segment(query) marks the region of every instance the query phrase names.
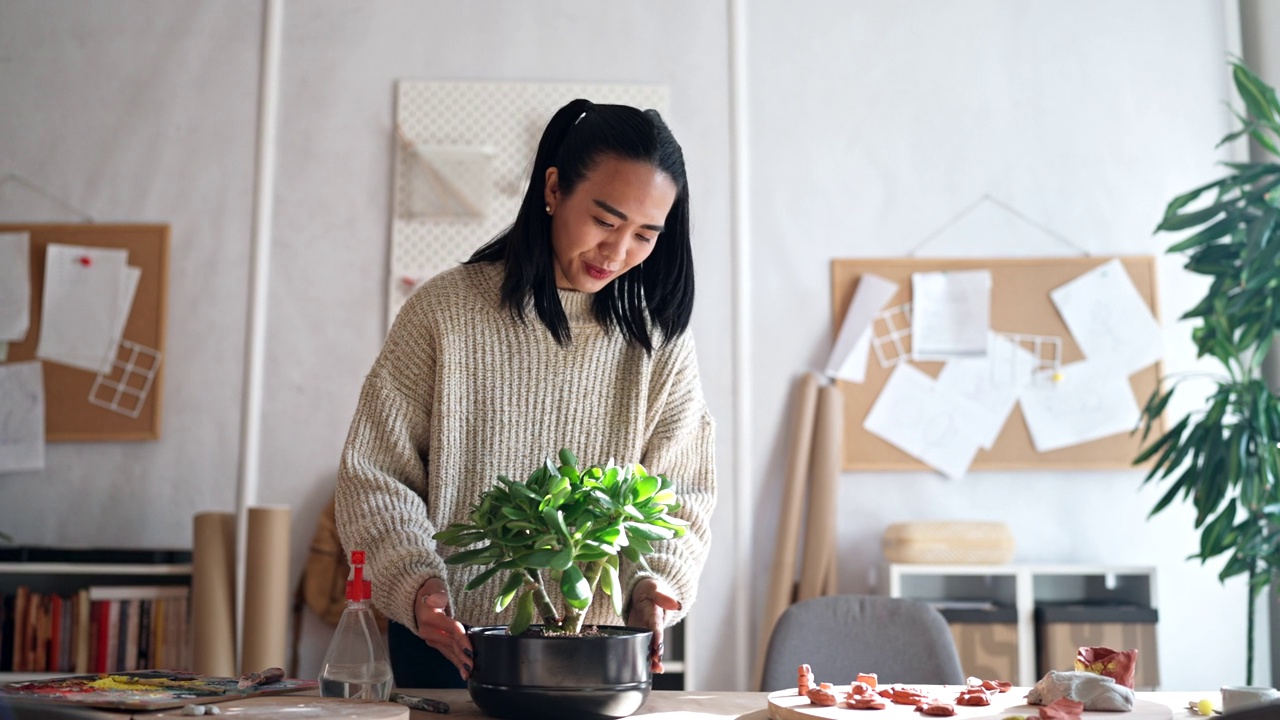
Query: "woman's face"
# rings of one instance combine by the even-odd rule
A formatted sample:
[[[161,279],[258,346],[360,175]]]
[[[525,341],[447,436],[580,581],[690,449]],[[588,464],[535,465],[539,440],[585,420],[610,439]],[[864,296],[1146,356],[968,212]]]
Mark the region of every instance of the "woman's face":
[[[547,169],[545,197],[551,213],[551,231],[557,287],[593,294],[616,278],[643,262],[653,250],[676,196],[677,188],[669,176],[647,163],[606,156],[600,159],[593,170],[579,181],[571,195],[561,193],[557,167]]]

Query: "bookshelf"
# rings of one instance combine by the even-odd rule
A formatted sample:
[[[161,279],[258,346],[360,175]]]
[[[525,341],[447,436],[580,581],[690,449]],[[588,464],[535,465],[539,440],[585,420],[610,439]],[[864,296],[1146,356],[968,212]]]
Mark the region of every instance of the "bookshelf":
[[[115,671],[124,667],[104,659],[85,660],[90,646],[97,652],[99,624],[118,633],[121,620],[126,634],[110,636],[117,660],[137,663],[157,656],[165,666],[177,668],[186,663],[184,653],[189,653],[189,590],[192,570],[190,550],[13,547],[0,549],[0,673],[0,684],[74,674],[77,662],[93,673],[95,662],[106,662]],[[46,648],[35,668],[31,667],[32,658],[25,658],[26,665],[15,670],[15,660],[23,641]],[[21,637],[23,622],[33,636]],[[19,597],[23,597],[24,616],[19,617]],[[57,626],[58,650],[54,651],[53,634]],[[41,599],[37,606],[24,601],[33,597]],[[131,619],[135,632],[126,632]],[[55,661],[63,670],[50,669]],[[109,638],[105,629],[100,638]]]
[[[1041,675],[1041,666],[1047,662],[1041,653],[1044,642],[1043,627],[1037,624],[1037,608],[1070,605],[1086,609],[1113,607],[1153,611],[1156,607],[1156,572],[1154,568],[1143,566],[1069,565],[985,565],[892,563],[887,565],[887,595],[927,601],[947,614],[949,610],[982,612],[985,608],[1011,610],[1016,648],[1009,664],[1016,669],[1017,677],[1003,678],[1022,686],[1032,686]],[[1153,685],[1156,681],[1154,647],[1142,649],[1140,664],[1148,663]],[[1154,625],[1152,621],[1146,643],[1154,645]],[[1087,641],[1078,644],[1107,644]]]

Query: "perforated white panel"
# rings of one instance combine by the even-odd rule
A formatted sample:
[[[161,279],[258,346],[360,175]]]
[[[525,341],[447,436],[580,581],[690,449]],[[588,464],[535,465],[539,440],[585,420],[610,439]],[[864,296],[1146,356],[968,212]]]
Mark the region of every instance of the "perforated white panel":
[[[627,85],[512,83],[484,83],[399,81],[397,88],[397,122],[404,139],[396,144],[388,299],[388,328],[403,303],[418,284],[437,273],[455,265],[511,223],[525,189],[537,143],[547,122],[557,109],[576,98],[655,109],[667,116],[669,91],[664,85]],[[479,214],[468,212],[424,215],[421,182],[424,158],[413,146],[439,149],[453,147],[462,152],[483,148],[492,153],[486,169],[491,189],[489,193],[466,192],[466,196],[484,198]],[[446,177],[450,172],[436,163]],[[442,177],[442,188],[451,181]]]

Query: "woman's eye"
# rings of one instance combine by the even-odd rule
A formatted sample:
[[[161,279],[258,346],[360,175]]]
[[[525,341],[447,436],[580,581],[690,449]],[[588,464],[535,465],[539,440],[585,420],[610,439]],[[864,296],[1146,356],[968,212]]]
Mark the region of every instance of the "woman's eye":
[[[614,225],[598,217],[593,217],[595,223],[599,226],[603,228],[613,228]]]
[[[654,240],[654,238],[638,234],[635,237],[639,240],[646,243],[652,243]]]

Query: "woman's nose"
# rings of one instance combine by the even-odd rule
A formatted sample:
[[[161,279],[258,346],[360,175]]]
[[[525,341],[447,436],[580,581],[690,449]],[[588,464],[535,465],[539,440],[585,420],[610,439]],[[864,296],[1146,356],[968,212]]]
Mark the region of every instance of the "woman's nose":
[[[601,243],[600,249],[602,256],[606,259],[613,261],[622,261],[625,257],[625,243],[619,240],[611,239]]]

